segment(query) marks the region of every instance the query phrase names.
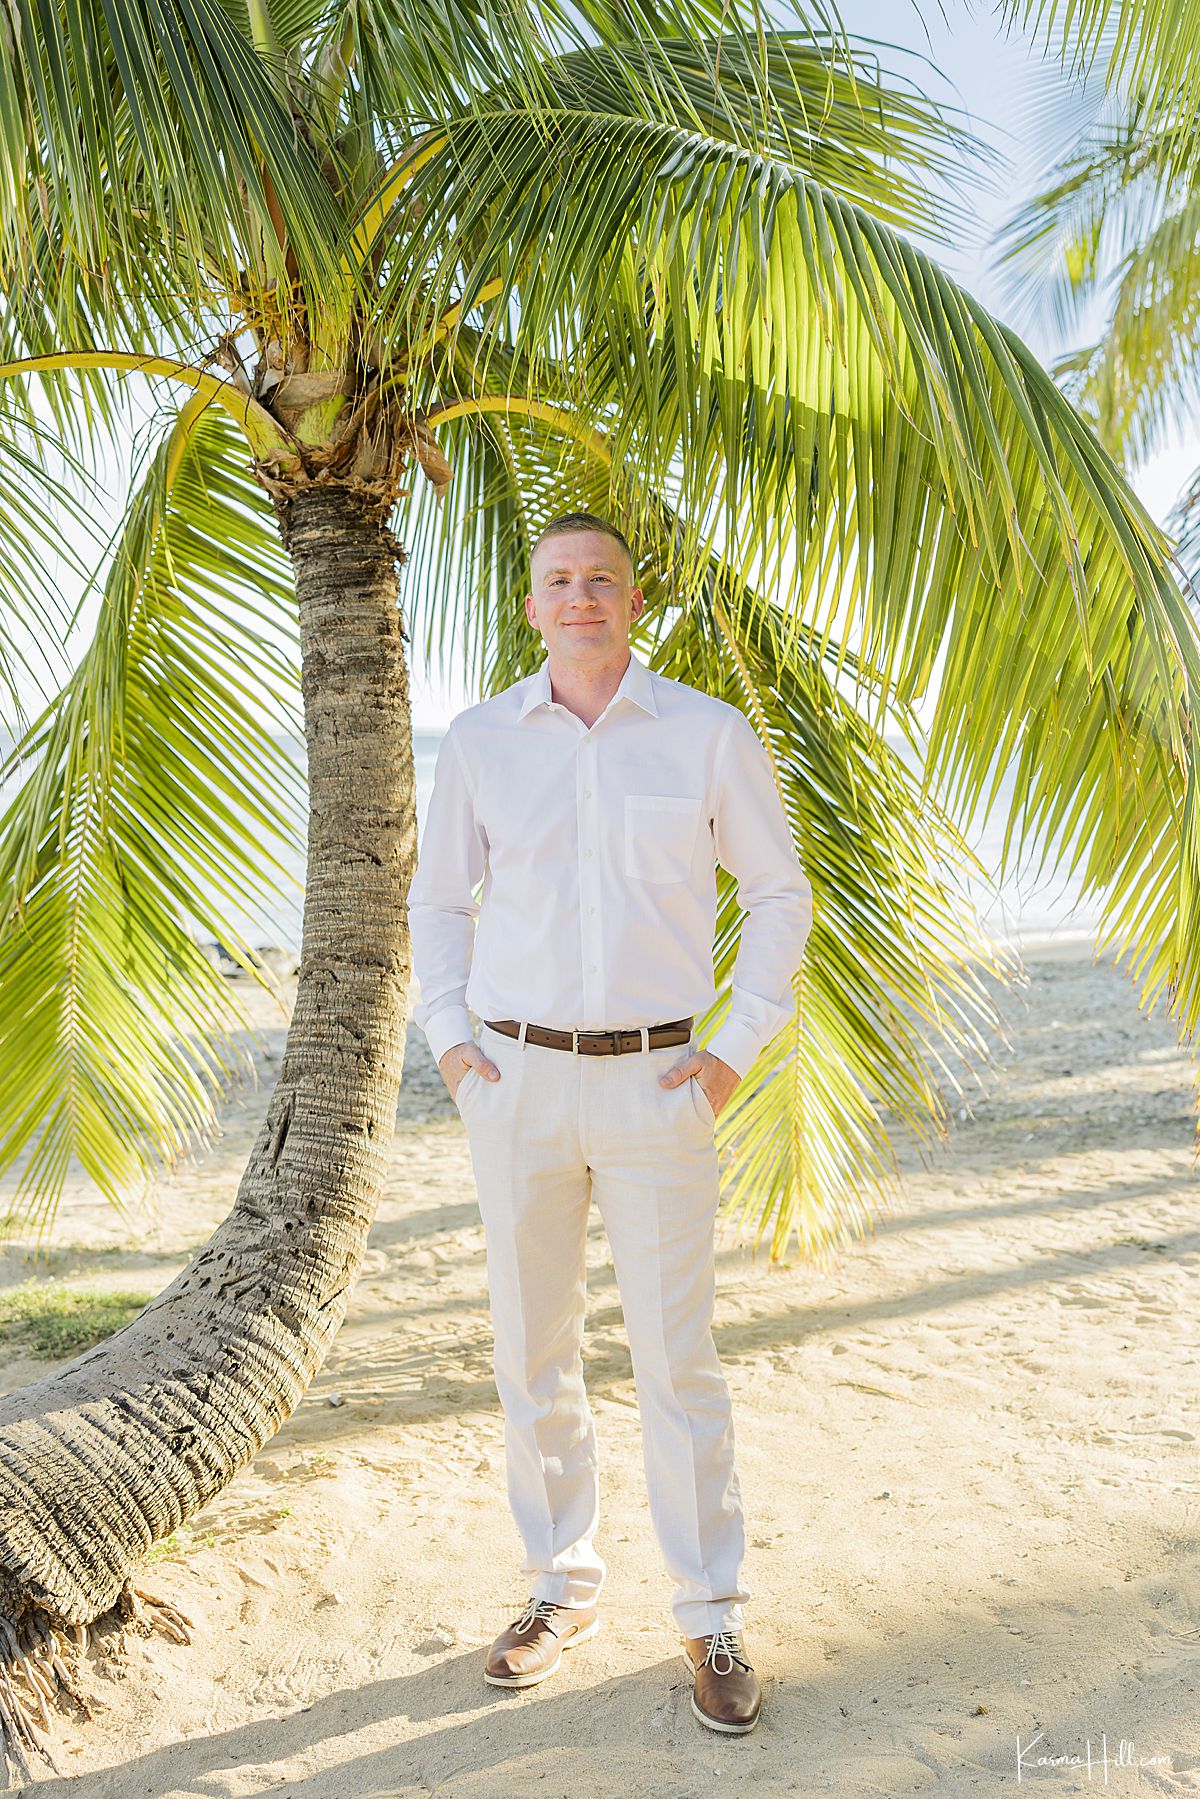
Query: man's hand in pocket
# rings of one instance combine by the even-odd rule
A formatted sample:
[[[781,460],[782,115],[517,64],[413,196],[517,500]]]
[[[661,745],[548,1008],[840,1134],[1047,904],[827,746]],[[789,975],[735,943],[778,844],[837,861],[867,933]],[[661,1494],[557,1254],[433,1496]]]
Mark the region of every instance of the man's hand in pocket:
[[[439,1061],[439,1069],[452,1099],[456,1099],[458,1089],[468,1069],[472,1067],[476,1068],[484,1078],[495,1081],[501,1079],[499,1069],[472,1039],[448,1049]]]
[[[697,1050],[681,1063],[673,1067],[660,1077],[660,1085],[667,1087],[678,1086],[683,1080],[695,1077],[716,1116],[720,1115],[742,1077],[720,1059],[707,1050]]]

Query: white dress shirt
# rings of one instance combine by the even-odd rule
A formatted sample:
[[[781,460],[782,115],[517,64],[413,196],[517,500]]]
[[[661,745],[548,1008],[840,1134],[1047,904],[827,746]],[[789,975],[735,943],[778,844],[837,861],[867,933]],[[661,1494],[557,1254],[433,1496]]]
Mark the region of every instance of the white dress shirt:
[[[706,1047],[741,1076],[793,1013],[792,977],[800,965],[812,918],[812,889],[797,857],[768,756],[744,714],[718,698],[651,671],[632,651],[620,685],[592,727],[552,698],[547,666],[455,717],[442,742],[407,911],[421,1000],[413,1012],[436,1060],[472,1035],[468,1007],[483,1019],[514,1019],[558,1029],[603,1030],[650,1025],[705,1012],[714,1000],[715,862],[735,877],[743,919],[728,1014]]]

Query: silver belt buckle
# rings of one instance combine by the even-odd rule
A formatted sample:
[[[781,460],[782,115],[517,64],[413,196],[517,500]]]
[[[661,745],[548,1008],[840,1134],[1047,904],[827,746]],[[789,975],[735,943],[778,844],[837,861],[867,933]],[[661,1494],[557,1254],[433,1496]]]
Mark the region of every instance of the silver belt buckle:
[[[571,1033],[572,1037],[572,1053],[577,1056],[579,1055],[579,1039],[580,1033],[577,1028],[573,1028]]]

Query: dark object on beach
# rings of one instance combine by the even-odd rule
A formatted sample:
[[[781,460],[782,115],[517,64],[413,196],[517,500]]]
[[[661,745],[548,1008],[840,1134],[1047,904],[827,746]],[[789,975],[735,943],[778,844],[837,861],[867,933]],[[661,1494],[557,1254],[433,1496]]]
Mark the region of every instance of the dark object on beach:
[[[299,974],[299,959],[295,951],[276,945],[258,945],[253,952],[256,965],[266,969],[278,977],[288,977]],[[244,978],[246,971],[236,957],[221,942],[201,942],[197,947],[210,963],[230,979]]]

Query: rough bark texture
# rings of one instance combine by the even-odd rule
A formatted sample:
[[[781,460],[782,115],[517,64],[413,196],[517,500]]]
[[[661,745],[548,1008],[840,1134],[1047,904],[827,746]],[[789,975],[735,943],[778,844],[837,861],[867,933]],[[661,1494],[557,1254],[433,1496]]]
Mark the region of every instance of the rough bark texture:
[[[123,1331],[0,1404],[0,1662],[15,1663],[4,1632],[44,1646],[47,1626],[87,1624],[130,1595],[129,1577],[146,1550],[214,1496],[287,1419],[324,1359],[341,1322],[376,1208],[397,1106],[410,961],[405,906],[417,848],[409,695],[396,581],[397,549],[381,498],[332,483],[307,489],[278,508],[297,577],[311,807],[301,969],[281,1074],[232,1211],[188,1268]],[[0,1728],[4,1726],[9,1679],[0,1665]]]

